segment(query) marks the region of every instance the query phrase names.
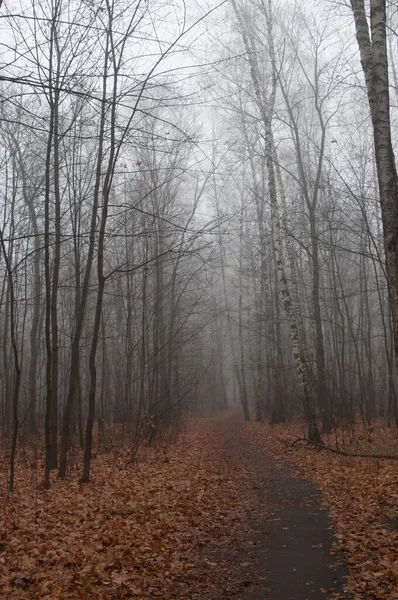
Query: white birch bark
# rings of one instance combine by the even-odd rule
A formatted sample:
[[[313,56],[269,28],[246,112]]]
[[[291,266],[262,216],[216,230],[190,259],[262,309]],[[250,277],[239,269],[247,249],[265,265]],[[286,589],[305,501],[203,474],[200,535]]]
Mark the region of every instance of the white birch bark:
[[[289,288],[282,255],[282,241],[273,153],[274,144],[272,126],[272,116],[274,107],[276,90],[276,73],[272,72],[272,87],[268,98],[263,88],[257,62],[253,39],[247,30],[247,26],[238,7],[236,0],[231,0],[239,26],[247,56],[257,104],[261,117],[263,129],[264,151],[268,181],[268,189],[271,206],[271,220],[274,233],[273,250],[279,283],[279,291],[281,299],[289,325],[290,337],[293,357],[298,378],[302,392],[303,408],[304,415],[309,431],[309,438],[316,440],[320,439],[319,431],[317,426],[312,396],[311,386],[306,365],[305,356],[300,338],[297,315]],[[271,8],[271,0],[268,0],[268,7],[263,2],[263,9],[267,16],[268,43],[271,50],[270,54],[273,55],[273,38]]]
[[[361,62],[365,80],[373,127],[375,155],[383,226],[383,233],[386,261],[389,296],[393,327],[394,346],[396,365],[398,362],[398,180],[397,171],[391,136],[390,104],[386,23],[387,19],[386,0],[370,0],[370,18],[367,17],[364,0],[350,0],[353,13]]]

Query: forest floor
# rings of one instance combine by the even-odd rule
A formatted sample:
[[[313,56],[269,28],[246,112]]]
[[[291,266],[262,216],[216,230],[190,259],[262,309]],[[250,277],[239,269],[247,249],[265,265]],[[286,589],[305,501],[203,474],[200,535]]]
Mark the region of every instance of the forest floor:
[[[294,427],[272,427],[251,422],[245,424],[235,412],[211,418],[191,420],[175,444],[142,450],[135,465],[129,464],[127,449],[101,454],[93,461],[92,481],[87,485],[79,484],[76,471],[65,481],[54,481],[51,490],[44,491],[40,484],[42,470],[37,450],[27,444],[19,449],[16,486],[12,499],[5,494],[7,474],[4,462],[0,472],[1,511],[0,516],[0,599],[121,599],[240,600],[398,599],[398,465],[396,461],[354,458],[331,454],[302,444],[290,445],[301,431]],[[362,450],[365,443],[368,452],[398,449],[393,433],[375,429],[372,445],[359,436],[346,442],[346,449]],[[325,440],[332,447],[333,439]]]

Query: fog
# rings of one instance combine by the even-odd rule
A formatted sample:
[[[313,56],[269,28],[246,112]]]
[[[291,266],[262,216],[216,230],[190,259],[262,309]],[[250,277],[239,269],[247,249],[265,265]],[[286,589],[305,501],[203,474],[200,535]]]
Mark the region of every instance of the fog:
[[[315,436],[356,419],[367,425],[380,416],[389,424],[397,420],[395,352],[395,262],[384,255],[389,223],[394,228],[395,213],[380,205],[380,164],[374,139],[377,115],[371,113],[359,54],[352,8],[332,2],[234,1],[208,5],[152,0],[129,3],[57,0],[43,3],[5,2],[1,8],[0,28],[1,158],[1,292],[0,296],[2,432],[15,452],[18,434],[43,433],[45,437],[45,482],[48,487],[52,469],[64,478],[71,447],[84,448],[82,480],[89,481],[92,447],[104,448],[116,430],[119,444],[130,443],[133,457],[140,444],[179,429],[188,415],[213,414],[235,405],[242,407],[245,420],[306,423]],[[396,141],[397,103],[395,10],[388,6],[387,48],[389,65],[392,141]]]

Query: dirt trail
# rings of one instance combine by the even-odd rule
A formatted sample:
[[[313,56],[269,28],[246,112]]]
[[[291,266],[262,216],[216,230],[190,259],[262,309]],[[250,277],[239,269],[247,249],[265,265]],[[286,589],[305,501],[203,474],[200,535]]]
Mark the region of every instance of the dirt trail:
[[[243,600],[314,600],[350,599],[350,595],[343,593],[343,587],[346,580],[347,570],[342,557],[336,554],[331,555],[333,535],[331,529],[331,523],[326,510],[322,506],[320,492],[309,482],[292,477],[288,470],[282,468],[244,437],[239,419],[234,416],[228,416],[219,423],[220,432],[226,438],[231,458],[242,463],[249,476],[245,485],[245,493],[249,509],[249,522],[236,547],[228,552],[231,569],[239,578],[238,593],[233,595]],[[226,600],[233,596],[224,594],[220,597]]]

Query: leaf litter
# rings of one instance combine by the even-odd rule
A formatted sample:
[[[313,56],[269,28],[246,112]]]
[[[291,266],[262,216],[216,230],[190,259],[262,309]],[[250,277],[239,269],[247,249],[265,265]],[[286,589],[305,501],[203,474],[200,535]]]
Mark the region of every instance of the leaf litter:
[[[370,458],[356,458],[329,453],[314,447],[296,444],[293,448],[292,443],[303,434],[298,426],[288,425],[273,426],[250,422],[244,424],[245,434],[253,443],[262,447],[265,453],[281,463],[288,464],[294,475],[311,480],[321,491],[326,505],[332,518],[335,534],[334,554],[341,550],[346,554],[349,570],[349,584],[346,591],[351,591],[355,600],[398,600],[398,461]],[[373,429],[372,438],[358,426],[355,439],[338,439],[340,448],[344,442],[344,450],[371,454],[385,452],[398,453],[397,432],[377,424]],[[334,436],[324,436],[325,444],[332,447],[335,441]]]
[[[245,514],[245,505],[240,494],[239,483],[244,477],[238,464],[232,465],[214,421],[210,419],[196,419],[191,421],[178,441],[160,454],[156,449],[144,449],[135,465],[128,465],[128,451],[98,455],[93,462],[92,482],[83,486],[72,476],[64,481],[54,481],[51,490],[42,490],[37,481],[38,475],[19,457],[17,463],[16,490],[11,500],[6,498],[7,474],[4,468],[0,474],[3,510],[0,517],[0,597],[15,600],[46,598],[68,600],[73,599],[180,598],[200,599],[211,598],[226,576],[228,565],[223,563],[222,548],[229,545]]]

